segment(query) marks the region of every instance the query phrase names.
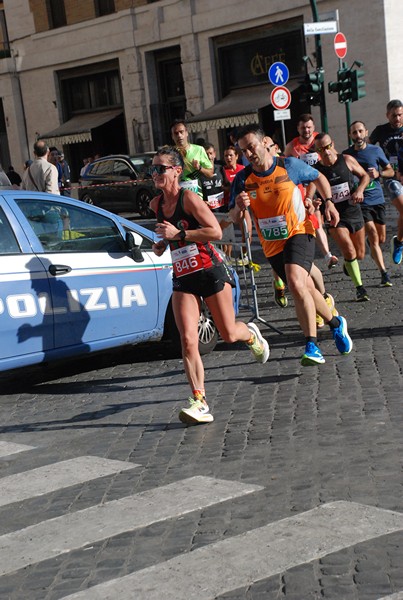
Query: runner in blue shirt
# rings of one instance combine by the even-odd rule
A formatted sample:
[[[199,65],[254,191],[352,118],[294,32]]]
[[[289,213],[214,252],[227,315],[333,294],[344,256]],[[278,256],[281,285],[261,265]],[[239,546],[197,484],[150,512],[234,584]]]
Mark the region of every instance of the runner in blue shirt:
[[[354,157],[357,161],[370,175],[371,181],[364,191],[364,199],[361,207],[365,224],[365,231],[368,238],[371,250],[371,255],[381,274],[381,287],[391,287],[392,283],[386,270],[381,245],[385,242],[386,236],[385,203],[382,187],[379,181],[380,177],[393,177],[394,170],[381,147],[367,143],[368,132],[363,121],[354,121],[350,127],[350,136],[353,142],[351,147],[343,151],[343,154],[348,154]]]

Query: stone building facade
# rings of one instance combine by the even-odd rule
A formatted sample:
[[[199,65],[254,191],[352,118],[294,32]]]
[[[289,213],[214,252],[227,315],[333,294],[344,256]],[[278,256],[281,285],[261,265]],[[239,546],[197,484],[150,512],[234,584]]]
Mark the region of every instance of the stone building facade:
[[[283,122],[286,139],[294,137],[296,116],[310,109],[320,130],[321,116],[319,108],[310,106],[305,99],[301,86],[307,67],[310,72],[315,68],[315,37],[304,35],[303,23],[312,22],[312,0],[257,0],[250,2],[234,0],[86,0],[6,0],[0,3],[0,160],[6,166],[10,160],[17,169],[30,156],[33,142],[40,136],[63,150],[77,175],[83,158],[94,153],[142,152],[170,142],[169,124],[173,118],[185,116],[190,119],[192,136],[215,142],[221,151],[227,142],[229,128],[247,121],[259,121],[269,133],[281,134],[280,123],[274,121],[270,98],[271,86],[267,77],[267,68],[277,60],[286,63],[290,71],[289,89],[292,93],[291,119]],[[348,43],[347,65],[359,60],[364,62],[367,97],[350,105],[351,119],[362,118],[370,129],[384,120],[386,103],[391,98],[403,98],[399,38],[402,10],[400,0],[316,0],[318,14],[338,12],[340,30],[346,35]],[[347,145],[345,107],[337,102],[337,96],[325,93],[329,130],[340,150]],[[326,91],[328,81],[335,80],[339,62],[334,52],[333,35],[321,35]]]

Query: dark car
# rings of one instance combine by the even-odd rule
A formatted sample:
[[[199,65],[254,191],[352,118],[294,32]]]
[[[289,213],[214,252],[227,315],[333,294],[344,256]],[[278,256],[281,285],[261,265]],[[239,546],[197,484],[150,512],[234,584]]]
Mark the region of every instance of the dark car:
[[[157,193],[151,178],[148,173],[148,169],[151,164],[154,152],[132,155],[110,155],[94,160],[80,179],[79,199],[87,203],[101,207],[115,213],[128,212],[134,212],[139,214],[144,218],[154,217],[154,213],[149,208],[150,201]]]

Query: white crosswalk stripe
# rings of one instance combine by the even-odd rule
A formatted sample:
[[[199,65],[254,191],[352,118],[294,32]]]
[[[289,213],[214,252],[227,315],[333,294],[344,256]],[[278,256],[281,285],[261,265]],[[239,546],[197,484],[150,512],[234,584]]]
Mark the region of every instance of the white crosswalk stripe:
[[[343,549],[385,535],[403,530],[403,514],[350,502],[340,501],[322,505],[306,512],[202,547],[148,567],[64,597],[64,600],[130,600],[160,600],[162,589],[164,600],[212,600],[216,597],[258,582]],[[0,536],[0,576],[15,573],[19,570],[111,538],[120,534],[130,532],[262,490],[261,486],[200,476],[196,476],[44,521]],[[0,507],[26,500],[138,467],[136,464],[90,456],[83,456],[8,476],[0,479]],[[33,447],[5,442],[0,445],[0,457],[29,450]],[[403,592],[399,592],[378,600],[403,600]]]
[[[341,501],[327,504],[306,512],[204,547],[126,576],[65,597],[64,600],[129,600],[133,598],[139,600],[180,600],[212,600],[220,595],[283,572],[297,566],[323,557],[332,552],[390,533],[403,530],[403,514],[358,504]]]
[[[175,517],[262,489],[260,486],[232,482],[205,477],[198,476],[121,499],[112,501],[46,521],[0,537],[0,576],[35,563],[90,544],[167,519]]]
[[[0,441],[0,458],[29,450],[34,449],[34,447],[26,445],[17,444],[12,442],[8,442]]]
[[[120,461],[105,459],[93,456],[83,456],[33,469],[29,471],[2,478],[0,482],[2,492],[0,498],[0,506],[1,506],[39,496],[61,489],[133,468],[140,466],[136,464]]]

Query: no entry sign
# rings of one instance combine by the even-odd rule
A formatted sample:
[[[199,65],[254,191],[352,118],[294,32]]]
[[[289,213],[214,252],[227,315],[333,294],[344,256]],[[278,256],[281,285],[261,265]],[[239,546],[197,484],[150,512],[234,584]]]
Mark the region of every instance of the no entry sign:
[[[346,38],[344,34],[340,32],[339,32],[335,35],[334,42],[334,46],[335,52],[338,58],[343,59],[344,59],[347,53],[347,42]]]

